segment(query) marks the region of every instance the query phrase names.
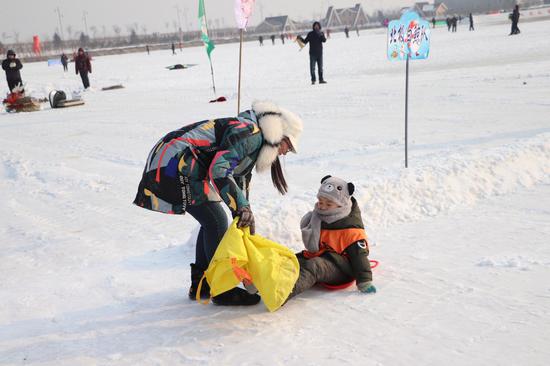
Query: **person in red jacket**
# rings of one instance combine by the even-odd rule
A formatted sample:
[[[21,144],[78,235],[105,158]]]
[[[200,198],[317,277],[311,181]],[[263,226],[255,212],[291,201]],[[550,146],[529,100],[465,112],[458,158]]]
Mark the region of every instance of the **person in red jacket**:
[[[85,89],[89,89],[90,85],[88,74],[92,72],[91,62],[90,57],[86,54],[82,48],[79,48],[77,55],[75,58],[75,71],[77,75],[80,74],[83,84]]]

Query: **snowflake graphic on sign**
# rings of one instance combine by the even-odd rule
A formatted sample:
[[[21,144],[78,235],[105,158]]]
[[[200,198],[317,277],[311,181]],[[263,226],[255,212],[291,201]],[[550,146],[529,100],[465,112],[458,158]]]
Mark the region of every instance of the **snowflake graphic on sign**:
[[[388,26],[388,41],[387,56],[390,61],[405,60],[409,57],[409,59],[424,59],[428,58],[430,47],[430,30],[429,23],[421,18],[416,12],[410,11],[403,14],[401,18],[390,22]]]

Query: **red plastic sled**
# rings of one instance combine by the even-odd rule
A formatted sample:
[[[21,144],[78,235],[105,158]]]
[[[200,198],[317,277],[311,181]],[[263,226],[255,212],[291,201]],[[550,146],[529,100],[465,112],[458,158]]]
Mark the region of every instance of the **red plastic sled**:
[[[325,283],[320,283],[321,286],[328,290],[333,291],[345,289],[351,286],[355,283],[355,280],[352,280],[352,281],[345,283],[337,285],[332,285]],[[371,269],[372,269],[376,268],[379,264],[380,263],[376,260],[370,260],[371,265]]]

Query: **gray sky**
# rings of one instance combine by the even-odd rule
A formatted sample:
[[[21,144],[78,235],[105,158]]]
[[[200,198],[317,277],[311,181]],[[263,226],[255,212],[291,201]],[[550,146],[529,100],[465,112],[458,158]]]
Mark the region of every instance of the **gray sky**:
[[[14,32],[18,32],[20,41],[29,41],[34,34],[38,35],[42,38],[51,38],[59,23],[55,10],[58,6],[63,16],[62,21],[65,37],[67,37],[67,27],[71,26],[73,32],[84,30],[83,12],[86,11],[88,27],[97,26],[97,36],[103,36],[103,25],[108,35],[113,34],[113,25],[119,25],[122,30],[121,34],[128,34],[127,27],[135,23],[139,24],[139,34],[143,33],[142,26],[147,27],[147,33],[174,31],[174,21],[177,25],[177,14],[175,6],[179,4],[182,28],[197,29],[198,0],[29,0],[0,0],[0,40],[5,43],[14,42]],[[361,3],[368,14],[379,8],[395,8],[414,3],[413,0],[291,0],[257,0],[251,24],[257,24],[263,17],[288,14],[291,18],[299,20],[323,17],[329,4],[339,8]],[[234,25],[233,10],[234,0],[204,0],[210,27]]]

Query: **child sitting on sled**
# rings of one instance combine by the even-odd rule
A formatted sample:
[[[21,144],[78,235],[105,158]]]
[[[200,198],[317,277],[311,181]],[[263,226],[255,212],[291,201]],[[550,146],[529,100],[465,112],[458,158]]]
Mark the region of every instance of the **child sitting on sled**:
[[[300,272],[298,279],[289,298],[299,294],[319,283],[334,286],[347,284],[355,280],[358,290],[364,293],[375,293],[376,289],[372,282],[372,273],[370,263],[368,258],[369,250],[360,210],[356,200],[351,196],[354,192],[354,185],[343,180],[329,175],[323,178],[317,196],[318,200],[313,211],[307,213],[301,220],[302,239],[306,250],[299,254]]]

